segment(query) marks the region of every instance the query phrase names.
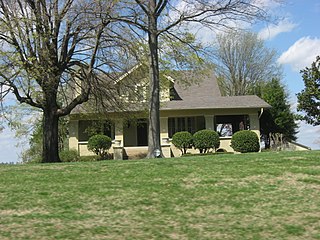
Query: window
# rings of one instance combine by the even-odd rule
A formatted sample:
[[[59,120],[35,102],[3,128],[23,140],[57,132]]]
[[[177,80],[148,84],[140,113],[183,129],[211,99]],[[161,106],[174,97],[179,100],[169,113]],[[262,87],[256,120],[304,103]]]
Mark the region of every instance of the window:
[[[215,119],[215,126],[216,130],[221,137],[227,137],[231,136],[236,132],[242,130],[249,130],[250,128],[249,119],[248,115],[230,115],[226,116],[216,116]]]
[[[114,123],[111,122],[106,120],[105,121],[91,120],[80,120],[79,123],[79,141],[88,141],[88,139],[92,136],[96,134],[103,134],[110,137],[113,140],[115,135],[114,130]]]
[[[203,116],[199,116],[195,117],[182,117],[172,118],[168,118],[168,128],[169,136],[171,139],[175,132],[187,131],[191,133],[192,134],[196,132],[205,128],[205,120]]]
[[[232,123],[219,123],[221,124],[217,124],[216,129],[216,131],[220,134],[218,135],[224,137],[231,136],[233,135],[232,124]]]

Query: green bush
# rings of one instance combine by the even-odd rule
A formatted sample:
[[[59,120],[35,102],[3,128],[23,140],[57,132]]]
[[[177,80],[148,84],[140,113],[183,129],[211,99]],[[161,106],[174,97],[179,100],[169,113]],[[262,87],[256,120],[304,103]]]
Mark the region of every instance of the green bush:
[[[72,149],[68,150],[64,150],[59,153],[60,158],[62,162],[77,162],[81,159],[80,158],[78,151],[75,149]]]
[[[112,142],[111,138],[105,135],[103,135],[97,134],[99,135],[95,135],[89,138],[87,147],[89,148],[87,149],[93,152],[101,158],[99,159],[104,159],[106,158],[108,154],[108,150],[109,150],[112,144]]]
[[[248,130],[245,130],[237,132],[232,136],[231,142],[231,146],[235,151],[243,153],[252,152],[257,152],[260,150],[260,146],[259,139],[257,135],[257,134],[252,131]]]
[[[193,135],[193,144],[196,149],[199,149],[200,153],[207,153],[210,148],[213,148],[214,150],[220,146],[220,141],[218,133],[212,130],[200,130]]]
[[[193,139],[193,138],[192,134],[186,131],[181,131],[183,132],[178,132],[174,134],[172,138],[172,142],[175,146],[176,147],[181,150],[182,154],[186,154],[187,149],[192,147]]]

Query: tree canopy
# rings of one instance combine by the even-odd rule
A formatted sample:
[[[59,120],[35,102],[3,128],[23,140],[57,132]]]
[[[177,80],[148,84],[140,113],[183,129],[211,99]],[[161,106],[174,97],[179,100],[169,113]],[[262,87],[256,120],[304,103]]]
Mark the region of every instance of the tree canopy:
[[[297,110],[303,113],[302,114],[301,119],[306,121],[307,123],[315,126],[320,124],[320,56],[317,56],[316,60],[311,65],[311,67],[307,67],[301,71],[305,87],[301,92],[297,94],[298,102]]]
[[[58,124],[59,118],[68,115],[76,106],[88,101],[90,95],[93,91],[108,90],[107,86],[101,87],[100,73],[105,74],[107,70],[116,65],[113,59],[117,55],[117,47],[123,49],[117,41],[122,35],[119,30],[115,30],[109,16],[115,2],[65,0],[61,1],[55,0],[0,0],[0,26],[1,30],[0,37],[1,46],[0,51],[0,75],[1,95],[5,96],[8,92],[12,92],[19,103],[24,103],[40,109],[43,113],[43,152],[42,161],[47,162],[56,162],[60,161],[58,153]],[[111,97],[105,92],[104,97]]]

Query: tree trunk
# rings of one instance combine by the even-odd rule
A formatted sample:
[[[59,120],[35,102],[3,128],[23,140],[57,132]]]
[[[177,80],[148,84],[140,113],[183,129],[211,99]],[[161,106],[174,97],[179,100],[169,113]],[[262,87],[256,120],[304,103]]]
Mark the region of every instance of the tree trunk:
[[[149,88],[150,92],[149,109],[149,120],[148,143],[148,151],[147,158],[151,158],[162,157],[162,153],[160,141],[160,85],[159,68],[158,45],[157,20],[157,17],[155,13],[156,5],[156,1],[150,0],[149,8],[151,13],[149,17],[149,31],[148,35],[149,57],[149,62],[150,68],[149,72],[150,76],[150,84]]]
[[[42,162],[45,163],[61,162],[58,151],[59,147],[58,126],[59,118],[56,113],[56,111],[54,107],[47,107],[43,112],[43,145]]]

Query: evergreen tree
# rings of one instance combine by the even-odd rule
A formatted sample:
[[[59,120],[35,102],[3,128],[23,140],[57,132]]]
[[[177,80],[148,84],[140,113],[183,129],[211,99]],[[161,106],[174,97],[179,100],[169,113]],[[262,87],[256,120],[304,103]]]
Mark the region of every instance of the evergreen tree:
[[[270,82],[266,83],[262,89],[262,93],[261,97],[268,103],[273,107],[264,111],[260,120],[262,138],[263,138],[265,142],[266,148],[270,147],[272,139],[270,139],[270,134],[274,134],[278,133],[283,135],[283,141],[296,140],[296,137],[298,125],[295,121],[295,115],[291,110],[288,101],[288,95],[286,92],[285,88],[279,79],[273,78]]]

